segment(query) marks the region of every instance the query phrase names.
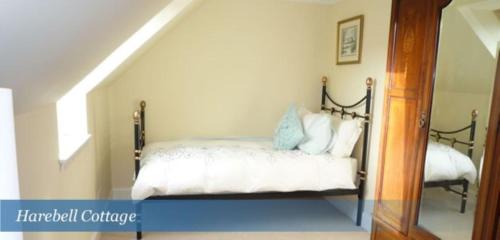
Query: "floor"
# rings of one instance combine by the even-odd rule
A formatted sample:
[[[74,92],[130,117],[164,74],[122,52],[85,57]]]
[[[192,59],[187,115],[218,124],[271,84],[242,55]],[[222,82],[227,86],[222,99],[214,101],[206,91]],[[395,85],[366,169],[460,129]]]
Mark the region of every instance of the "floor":
[[[209,222],[197,221],[199,219],[189,219],[191,223],[189,227],[194,226],[193,229],[185,231],[174,231],[162,233],[143,232],[143,239],[148,240],[158,239],[181,240],[224,240],[228,239],[257,240],[261,239],[292,240],[300,240],[307,239],[318,240],[341,239],[364,240],[370,238],[369,233],[360,227],[355,226],[355,223],[325,200],[326,201],[296,202],[280,202],[279,205],[268,205],[261,203],[255,206],[247,206],[240,211],[245,216],[238,216],[238,214],[234,214],[234,209],[229,212],[223,212],[215,217],[209,217],[214,220]],[[135,239],[135,233],[103,233],[100,240],[116,240]],[[218,224],[212,224],[214,221]]]
[[[268,240],[270,239],[277,240],[344,240],[342,239],[351,240],[365,240],[369,239],[369,233],[365,232],[305,232],[279,232],[260,233],[246,232],[244,233],[145,233],[143,237],[144,240],[158,240],[162,239],[175,240],[231,240],[235,239],[242,240]],[[128,240],[135,239],[135,234],[131,233],[107,233],[102,235],[101,240]]]
[[[441,188],[428,188],[424,190],[420,216],[419,225],[430,231],[439,237],[444,240],[452,240],[471,239],[472,233],[476,201],[477,197],[474,190],[470,191],[466,207],[466,211],[463,215],[460,211],[461,198],[459,195],[447,192]]]

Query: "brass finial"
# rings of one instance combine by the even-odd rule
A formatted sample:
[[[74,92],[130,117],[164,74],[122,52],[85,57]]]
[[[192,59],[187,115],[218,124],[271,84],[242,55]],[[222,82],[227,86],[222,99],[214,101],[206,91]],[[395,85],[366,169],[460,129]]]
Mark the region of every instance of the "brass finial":
[[[145,101],[142,101],[141,100],[140,105],[143,110],[146,106],[146,102]]]
[[[328,80],[329,79],[325,76],[323,76],[321,82],[322,80],[323,85],[327,85],[326,84]]]
[[[475,109],[472,111],[472,118],[474,121],[477,117],[479,113],[479,111]]]
[[[374,80],[372,79],[374,78],[368,77],[366,80],[366,84],[368,88],[372,88]]]
[[[133,114],[134,123],[138,124],[140,120],[140,115],[139,111],[135,111]]]

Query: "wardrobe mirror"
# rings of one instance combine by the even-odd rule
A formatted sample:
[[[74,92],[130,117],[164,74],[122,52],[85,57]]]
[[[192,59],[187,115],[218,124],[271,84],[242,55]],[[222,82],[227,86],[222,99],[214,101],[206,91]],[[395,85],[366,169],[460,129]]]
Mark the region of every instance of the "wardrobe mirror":
[[[424,180],[420,204],[419,225],[442,239],[471,239],[478,191],[481,180],[482,164],[489,110],[496,67],[497,56],[500,40],[500,0],[453,0],[451,4],[443,9],[442,16],[431,113],[429,125],[430,129],[425,161]]]

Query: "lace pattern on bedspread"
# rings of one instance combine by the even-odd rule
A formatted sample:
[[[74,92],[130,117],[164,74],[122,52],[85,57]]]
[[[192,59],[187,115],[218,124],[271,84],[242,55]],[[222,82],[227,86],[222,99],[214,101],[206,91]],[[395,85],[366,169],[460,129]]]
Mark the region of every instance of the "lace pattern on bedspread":
[[[192,146],[181,144],[168,147],[157,147],[150,149],[143,156],[141,160],[141,166],[143,166],[149,162],[156,161],[171,161],[187,159],[204,159],[209,163],[216,159],[232,157],[242,159],[254,159],[257,157],[261,159],[266,159],[274,163],[278,158],[289,157],[295,157],[307,154],[297,150],[293,151],[279,151],[264,147],[250,147],[234,145],[230,146],[224,145],[202,146]]]

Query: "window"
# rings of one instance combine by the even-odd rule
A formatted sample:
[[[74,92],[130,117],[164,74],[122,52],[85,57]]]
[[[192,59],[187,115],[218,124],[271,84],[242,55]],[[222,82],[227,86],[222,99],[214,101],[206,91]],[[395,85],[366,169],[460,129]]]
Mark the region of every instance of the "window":
[[[57,102],[57,122],[58,130],[59,152],[59,159],[62,164],[69,159],[90,137],[88,133],[87,120],[86,94],[79,94],[77,95],[67,95]]]

